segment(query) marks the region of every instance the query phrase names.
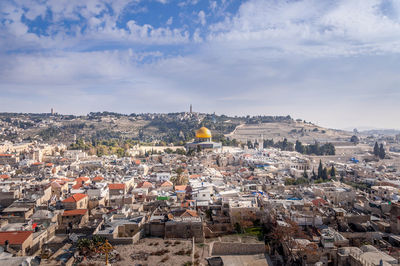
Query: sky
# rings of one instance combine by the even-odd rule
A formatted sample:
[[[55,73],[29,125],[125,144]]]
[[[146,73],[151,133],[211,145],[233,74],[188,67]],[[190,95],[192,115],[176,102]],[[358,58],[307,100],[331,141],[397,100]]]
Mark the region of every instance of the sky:
[[[372,127],[377,128],[400,128],[400,8],[399,0],[193,0],[0,0],[0,112],[49,112],[51,108],[62,114],[82,114],[99,111],[110,111],[124,113],[186,112],[193,103],[193,111],[232,115],[289,115],[332,128]]]

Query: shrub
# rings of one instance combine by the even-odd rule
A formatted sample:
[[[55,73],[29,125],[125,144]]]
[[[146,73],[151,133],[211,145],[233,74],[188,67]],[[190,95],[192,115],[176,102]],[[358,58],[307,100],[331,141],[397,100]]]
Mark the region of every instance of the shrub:
[[[166,254],[170,252],[169,251],[168,249],[162,249],[151,253],[150,255],[157,256],[161,256]]]
[[[168,255],[164,257],[160,262],[165,262],[169,260],[169,256]]]
[[[185,253],[184,249],[183,249],[179,250],[179,251],[174,253],[174,255],[178,255],[182,256],[186,254]]]

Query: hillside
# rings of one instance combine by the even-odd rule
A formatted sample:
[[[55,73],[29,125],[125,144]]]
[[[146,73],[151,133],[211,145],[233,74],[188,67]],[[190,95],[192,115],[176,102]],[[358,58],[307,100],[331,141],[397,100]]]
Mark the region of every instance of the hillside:
[[[223,115],[184,112],[164,114],[122,114],[106,112],[100,113],[91,113],[85,116],[80,116],[52,114],[22,114],[0,113],[0,123],[1,129],[0,140],[34,140],[50,142],[60,142],[68,144],[73,142],[75,138],[91,141],[116,139],[131,140],[139,142],[153,142],[163,145],[171,143],[179,145],[194,138],[195,130],[202,126],[206,126],[212,131],[214,140],[222,141],[224,145],[230,145],[234,139],[242,142],[261,138],[268,139],[281,140],[286,137],[290,141],[300,140],[305,143],[336,141],[348,140],[352,134],[342,131],[322,128],[312,124],[293,120],[290,116],[279,116],[231,117]]]
[[[348,142],[353,133],[345,131],[325,128],[310,123],[306,123],[302,121],[292,121],[287,121],[278,123],[274,122],[270,123],[252,124],[243,124],[239,126],[232,132],[226,135],[227,138],[234,139],[243,142],[256,140],[265,139],[272,139],[275,141],[279,141],[285,138],[289,141],[294,143],[297,140],[307,144],[311,144],[317,142],[323,143],[328,142],[336,143],[341,142]]]

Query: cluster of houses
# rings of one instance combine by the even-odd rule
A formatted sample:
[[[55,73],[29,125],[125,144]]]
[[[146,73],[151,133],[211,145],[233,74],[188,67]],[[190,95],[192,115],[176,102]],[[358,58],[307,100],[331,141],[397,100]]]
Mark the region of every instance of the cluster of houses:
[[[142,158],[107,156],[100,157],[89,156],[83,151],[69,151],[59,145],[46,145],[30,144],[23,150],[0,154],[0,245],[5,249],[0,255],[0,261],[29,261],[48,250],[55,254],[82,237],[102,236],[115,245],[133,245],[143,237],[160,237],[166,239],[192,239],[197,243],[207,243],[206,238],[217,238],[224,235],[243,233],[249,228],[258,228],[263,232],[259,239],[266,248],[262,250],[277,264],[299,263],[305,265],[397,265],[400,245],[400,204],[398,200],[400,182],[396,179],[397,173],[391,166],[372,167],[368,164],[323,162],[326,167],[335,167],[337,174],[322,182],[311,181],[312,172],[318,168],[320,158],[272,149],[225,149],[221,151],[199,151],[189,156],[177,154],[157,154]],[[310,181],[306,183],[289,185],[286,179],[306,178]],[[74,261],[74,254],[67,254],[64,261]],[[48,260],[47,265],[60,263]]]

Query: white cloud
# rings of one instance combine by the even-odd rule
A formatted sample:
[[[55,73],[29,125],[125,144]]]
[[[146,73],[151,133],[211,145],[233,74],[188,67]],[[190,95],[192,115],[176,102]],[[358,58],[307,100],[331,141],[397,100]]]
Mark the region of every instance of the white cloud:
[[[166,25],[171,25],[173,22],[173,17],[172,16],[167,20]]]
[[[217,2],[215,1],[211,1],[210,4],[210,9],[213,11],[215,11],[217,7]]]
[[[16,49],[72,49],[80,49],[80,45],[87,46],[93,44],[112,41],[113,43],[125,45],[129,43],[152,44],[168,44],[187,43],[189,39],[189,34],[187,30],[176,28],[172,29],[160,27],[154,27],[150,25],[139,25],[133,20],[126,22],[127,29],[117,27],[118,18],[129,4],[137,1],[119,0],[90,0],[82,2],[81,0],[65,0],[49,1],[44,4],[32,0],[28,1],[17,0],[14,4],[10,3],[0,3],[0,10],[4,11],[6,20],[4,28],[0,28],[0,33],[6,37],[6,41],[0,46],[3,50]],[[51,11],[52,17],[49,26],[45,30],[47,34],[39,36],[34,33],[28,33],[29,27],[21,21],[23,16],[32,20],[40,16],[44,18],[47,9]],[[69,26],[65,28],[65,20],[75,21],[75,23],[68,22]],[[107,5],[112,7],[113,12],[111,14]],[[172,24],[172,18],[167,22]],[[129,6],[129,8],[137,8],[134,6]]]
[[[399,52],[400,38],[400,26],[399,22],[382,14],[379,5],[384,1],[374,0],[348,0],[326,1],[310,0],[292,1],[281,1],[251,0],[241,5],[237,15],[232,18],[228,17],[225,21],[210,26],[211,32],[208,39],[212,41],[229,42],[236,42],[246,47],[275,47],[283,52],[313,55],[348,55],[362,53]]]
[[[199,10],[198,17],[201,24],[202,25],[204,26],[206,23],[206,16],[204,11],[202,9],[200,12]]]
[[[198,23],[206,27],[191,28],[187,25],[180,28],[170,28],[179,22],[170,17],[164,26],[157,27],[131,20],[122,29],[116,26],[120,14],[124,13],[130,1],[92,0],[83,2],[76,0],[48,1],[48,6],[54,13],[54,22],[49,28],[50,36],[40,36],[28,32],[28,27],[20,21],[23,14],[27,17],[44,16],[47,9],[34,7],[35,2],[17,0],[18,8],[0,2],[0,8],[7,13],[5,25],[0,27],[0,34],[6,38],[0,48],[28,51],[37,47],[40,52],[0,54],[3,63],[0,67],[0,92],[4,110],[14,111],[18,108],[27,108],[20,111],[33,111],[49,102],[54,103],[57,110],[68,113],[72,111],[82,113],[99,110],[110,110],[123,112],[166,111],[180,111],[191,102],[196,106],[203,106],[199,111],[238,114],[290,114],[308,120],[318,121],[329,126],[346,126],[342,118],[351,113],[352,121],[357,119],[364,124],[370,120],[383,127],[392,123],[386,117],[393,118],[399,111],[398,78],[400,43],[399,16],[400,6],[396,0],[341,0],[331,1],[309,0],[288,1],[268,0],[250,0],[242,3],[237,13],[232,15],[223,13],[229,2],[221,3],[207,14],[202,10],[191,11]],[[72,34],[67,34],[60,23],[64,18],[75,19],[79,12],[87,21],[84,25],[71,26]],[[152,45],[177,45],[184,48],[185,55],[180,55],[178,50],[163,54]],[[222,22],[211,24],[215,13],[227,15]],[[38,99],[38,103],[27,100],[17,106],[16,98]],[[101,47],[107,51],[89,52],[93,47]],[[112,5],[113,13],[107,13],[105,3]],[[25,12],[22,8],[24,4],[33,6]],[[110,42],[124,45],[107,46]],[[380,108],[369,108],[378,103]],[[138,47],[147,51],[138,53]]]
[[[168,0],[155,0],[158,2],[163,4],[167,4],[168,2]]]

